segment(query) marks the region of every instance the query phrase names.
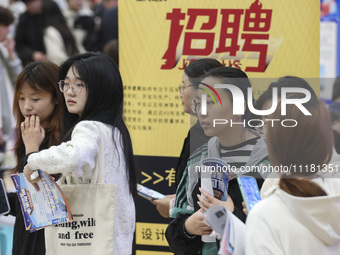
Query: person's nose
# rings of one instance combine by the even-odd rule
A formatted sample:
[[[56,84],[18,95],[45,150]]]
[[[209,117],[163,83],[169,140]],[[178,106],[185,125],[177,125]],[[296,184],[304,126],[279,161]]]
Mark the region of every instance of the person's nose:
[[[201,108],[198,103],[195,107],[196,114],[198,118],[202,119],[204,115],[202,115]]]
[[[204,114],[202,114],[202,103],[200,103],[196,105],[196,113],[198,118],[202,120],[203,119],[207,118],[208,116],[208,110],[206,109]]]
[[[31,100],[25,100],[24,108],[26,112],[28,112],[32,110],[33,108],[32,109],[32,105],[30,101]]]
[[[69,84],[71,85],[67,88],[66,93],[68,96],[75,96],[74,90],[73,86],[75,85],[71,84]]]

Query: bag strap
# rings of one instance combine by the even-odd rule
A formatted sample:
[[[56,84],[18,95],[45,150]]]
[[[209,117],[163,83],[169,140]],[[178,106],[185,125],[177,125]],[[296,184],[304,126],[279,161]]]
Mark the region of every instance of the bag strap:
[[[105,170],[103,165],[100,165],[100,163],[104,164],[104,150],[103,139],[101,129],[102,128],[98,127],[99,131],[100,138],[99,141],[99,149],[97,157],[96,156],[97,161],[95,166],[93,170],[91,181],[92,184],[100,183],[104,183],[104,172]]]

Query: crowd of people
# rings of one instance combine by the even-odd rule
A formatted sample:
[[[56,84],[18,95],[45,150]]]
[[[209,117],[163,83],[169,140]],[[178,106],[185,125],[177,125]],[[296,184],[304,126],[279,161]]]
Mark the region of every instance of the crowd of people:
[[[111,43],[118,40],[118,14],[117,10],[118,6],[117,1],[113,0],[107,0],[100,3],[90,5],[86,0],[63,0],[59,1],[47,0],[24,0],[24,11],[16,6],[14,2],[9,8],[16,18],[15,22],[11,27],[13,38],[16,43],[16,50],[24,66],[31,61],[37,61],[48,60],[58,65],[69,57],[79,53],[83,53],[89,51],[104,51],[104,47],[108,47],[117,54],[119,45]]]
[[[70,57],[80,53],[91,52],[102,52],[111,57],[118,64],[118,4],[117,0],[109,0],[101,2],[88,2],[84,0],[61,0],[57,1],[47,0],[26,0],[24,1],[10,1],[8,6],[0,6],[0,70],[2,78],[0,89],[1,93],[1,101],[0,110],[1,114],[0,123],[0,151],[3,152],[6,148],[6,142],[10,140],[15,134],[13,133],[15,122],[11,112],[13,101],[13,85],[17,77],[23,68],[32,61],[49,61],[59,65]],[[105,32],[110,30],[110,34]],[[114,12],[114,16],[110,15]]]
[[[163,217],[171,218],[165,234],[171,250],[176,254],[218,254],[219,242],[213,234],[213,230],[205,220],[204,212],[215,204],[221,205],[233,214],[236,220],[245,224],[245,236],[241,247],[234,247],[246,254],[340,254],[340,179],[338,174],[315,170],[327,169],[329,163],[338,164],[335,159],[340,150],[339,108],[338,81],[334,85],[333,102],[329,108],[319,100],[309,83],[300,77],[285,76],[270,84],[267,90],[256,100],[248,94],[252,86],[247,74],[240,69],[224,66],[216,59],[204,58],[191,62],[186,66],[179,89],[184,112],[198,119],[190,129],[185,139],[176,169],[176,193],[151,202]],[[123,85],[118,66],[118,16],[116,0],[106,0],[98,4],[81,0],[56,1],[48,0],[23,0],[25,7],[20,16],[15,10],[15,2],[9,7],[0,7],[0,151],[5,151],[7,140],[16,137],[14,149],[16,164],[11,173],[24,173],[28,181],[38,189],[39,178],[32,178],[36,170],[41,169],[50,174],[62,185],[86,185],[97,179],[99,165],[101,170],[97,183],[114,185],[116,190],[114,221],[115,227],[107,230],[114,233],[113,246],[108,249],[108,254],[132,254],[132,246],[136,220],[134,199],[138,177],[130,135],[123,118]],[[10,214],[15,216],[13,254],[38,255],[47,253],[44,229],[32,233],[26,231],[18,196],[14,193],[8,193],[11,209]],[[228,172],[228,192],[222,198],[214,196],[211,175],[195,170],[207,158],[218,158],[237,171]],[[245,209],[243,198],[237,179],[242,174],[253,176],[261,193],[262,200],[249,212]],[[254,172],[240,173],[240,168],[250,166],[304,166],[295,171],[274,173]],[[228,84],[237,88],[243,95],[245,100],[240,107],[235,105],[236,99],[231,90],[215,85]],[[207,93],[205,88],[213,88],[221,103],[216,103]],[[249,102],[257,109],[269,114],[255,115],[249,107]],[[288,127],[282,124],[286,119],[294,120],[298,125]],[[288,105],[280,102],[281,95],[290,100]],[[236,106],[244,110],[243,114],[234,114]],[[216,125],[215,120],[229,120],[223,125]],[[295,104],[291,102],[304,100],[303,104]],[[276,119],[275,125],[267,119]]]
[[[338,254],[340,250],[339,194],[340,175],[335,171],[327,172],[327,164],[332,161],[331,166],[337,165],[337,154],[334,141],[337,134],[330,116],[334,116],[335,101],[328,110],[325,104],[319,100],[311,86],[303,79],[297,77],[285,76],[270,84],[267,90],[256,100],[255,109],[267,111],[277,105],[275,112],[259,116],[251,114],[247,107],[243,115],[233,115],[233,97],[228,89],[216,89],[224,105],[218,107],[209,97],[206,103],[207,113],[203,115],[201,98],[205,90],[199,88],[208,85],[213,87],[217,84],[233,84],[239,88],[247,99],[247,88],[251,87],[247,75],[238,69],[226,67],[217,67],[203,73],[202,79],[197,79],[195,85],[188,83],[187,88],[191,89],[191,114],[197,114],[198,121],[204,133],[200,137],[211,137],[206,143],[191,150],[185,169],[181,171],[181,180],[177,182],[176,194],[171,196],[172,201],[167,197],[153,202],[162,217],[171,217],[166,232],[166,237],[172,251],[176,254],[218,254],[219,244],[214,235],[210,236],[214,230],[206,223],[204,212],[213,205],[220,204],[235,215],[237,219],[245,224],[246,228],[241,247],[235,247],[235,254],[315,254]],[[278,173],[260,172],[249,172],[245,175],[255,177],[263,200],[248,214],[236,179],[237,175],[229,173],[228,194],[226,201],[222,201],[214,196],[215,185],[212,193],[201,188],[208,187],[212,177],[197,172],[197,167],[206,158],[219,158],[235,169],[268,165],[281,168],[295,166],[295,171]],[[303,105],[312,115],[307,117],[296,104],[287,104],[286,115],[282,115],[280,100],[283,90],[292,88],[303,91],[310,96],[307,102]],[[298,124],[293,127],[274,124],[267,119],[276,119],[278,123],[287,119],[296,120]],[[301,100],[306,94],[289,92],[284,95],[289,99]],[[232,125],[213,125],[216,119],[226,119],[238,124]],[[252,127],[246,126],[247,120],[252,120]],[[187,66],[187,70],[194,66],[193,62]],[[182,101],[185,94],[181,89]],[[183,103],[184,111],[188,104]],[[324,169],[318,172],[314,169]]]

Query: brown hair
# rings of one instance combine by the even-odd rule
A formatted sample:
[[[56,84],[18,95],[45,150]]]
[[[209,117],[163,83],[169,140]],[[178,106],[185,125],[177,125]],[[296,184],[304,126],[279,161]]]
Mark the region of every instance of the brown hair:
[[[0,6],[0,25],[4,25],[7,26],[11,25],[14,21],[14,16],[11,11],[7,8]]]
[[[22,88],[25,83],[29,85],[34,90],[38,92],[43,91],[52,95],[52,100],[58,102],[55,107],[54,111],[50,118],[48,126],[44,127],[46,135],[43,142],[49,146],[60,144],[61,140],[62,114],[61,104],[62,106],[62,94],[59,89],[58,85],[59,71],[59,67],[51,62],[46,61],[44,62],[35,62],[28,64],[18,76],[15,86],[13,106],[13,112],[17,122],[16,126],[18,133],[18,135],[14,149],[16,157],[17,163],[13,171],[18,173],[21,158],[25,155],[25,146],[21,134],[20,124],[24,121],[24,117],[20,111],[19,104],[20,93]]]
[[[285,127],[276,121],[273,127],[268,128],[267,139],[267,143],[269,155],[269,159],[272,165],[277,166],[286,166],[291,168],[291,177],[301,177],[299,178],[292,178],[284,177],[280,179],[280,188],[292,195],[304,197],[319,196],[326,195],[322,188],[308,179],[302,179],[300,178],[315,174],[318,169],[322,169],[322,166],[330,161],[332,155],[333,139],[333,135],[330,118],[327,110],[324,104],[317,99],[312,97],[309,102],[305,103],[304,106],[312,115],[305,115],[293,104],[287,105],[287,116],[281,116],[281,105],[279,104],[276,110],[271,117],[271,119],[278,119],[281,121],[284,119],[292,119],[297,121],[296,127]]]

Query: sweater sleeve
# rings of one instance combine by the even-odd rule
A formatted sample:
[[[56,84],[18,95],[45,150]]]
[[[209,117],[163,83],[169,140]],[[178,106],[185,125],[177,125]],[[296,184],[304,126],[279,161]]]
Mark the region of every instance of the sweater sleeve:
[[[8,58],[7,57],[5,65],[6,64],[10,80],[12,81],[14,87],[14,84],[18,76],[22,70],[23,69],[21,61],[17,56],[16,58],[12,59],[12,60]]]
[[[172,220],[167,227],[165,235],[170,247],[170,250],[176,254],[181,255],[194,255],[198,254],[198,251],[201,250],[203,244],[201,240],[201,236],[193,235],[195,236],[190,236],[186,233],[184,228],[184,224],[187,219],[192,214],[184,214],[178,213],[175,219]]]
[[[265,201],[261,201],[260,203],[255,206],[249,214],[247,219],[246,226],[246,238],[245,242],[246,246],[246,255],[269,255],[273,254],[278,255],[284,255],[282,248],[278,243],[276,239],[276,235],[273,231],[269,223],[268,218],[268,214],[264,213],[265,207],[261,203]]]
[[[50,26],[45,30],[43,40],[44,38],[44,43],[48,60],[58,65],[59,65],[69,57],[66,52],[66,50],[64,42],[62,37],[59,31],[53,27]]]
[[[65,176],[70,176],[87,178],[91,178],[93,168],[94,170],[96,157],[99,151],[100,130],[96,123],[92,121],[82,121],[76,125],[72,133],[70,141],[62,143],[58,146],[53,146],[48,149],[35,153],[29,156],[27,162],[29,167],[33,170],[40,169],[50,174],[62,173]]]
[[[165,235],[170,247],[170,250],[176,254],[181,255],[192,255],[197,254],[199,250],[201,250],[203,244],[201,240],[201,236],[190,236],[186,233],[184,224],[188,217],[190,217],[194,212],[194,210],[188,210],[187,191],[188,187],[187,186],[189,181],[188,174],[188,169],[186,168],[183,175],[176,192],[176,198],[175,205],[171,213],[171,217],[174,218],[169,224],[166,230]]]

